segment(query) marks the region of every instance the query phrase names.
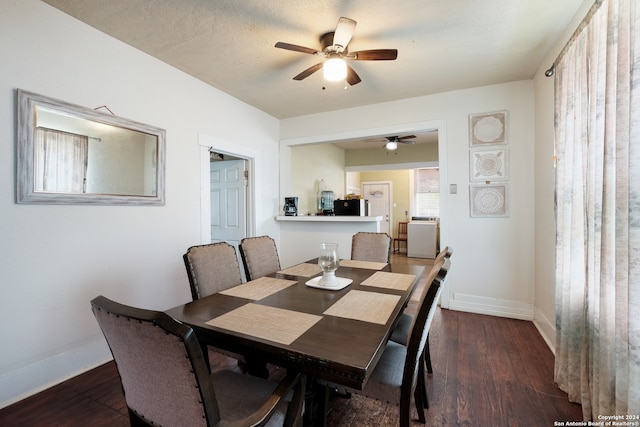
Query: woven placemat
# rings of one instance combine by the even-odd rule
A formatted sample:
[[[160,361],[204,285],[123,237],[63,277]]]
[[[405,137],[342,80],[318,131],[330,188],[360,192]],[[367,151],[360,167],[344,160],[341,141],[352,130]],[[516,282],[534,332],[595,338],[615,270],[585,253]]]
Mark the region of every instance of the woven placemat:
[[[355,290],[351,290],[322,314],[380,324],[385,324],[400,299],[399,295],[384,294],[380,293]]]
[[[223,329],[283,344],[289,345],[319,321],[323,317],[315,315],[251,303],[249,303],[211,320],[205,324]]]
[[[365,261],[353,260],[340,260],[340,266],[356,268],[379,270],[385,267],[388,263],[378,262]]]
[[[399,290],[406,290],[410,288],[416,276],[415,275],[398,273],[384,272],[377,271],[360,284],[364,286],[376,287]]]
[[[259,278],[220,292],[219,293],[230,296],[254,300],[260,300],[297,283],[297,281],[268,277],[261,277]]]
[[[288,268],[280,271],[278,273],[289,275],[299,276],[304,277],[311,277],[316,275],[320,273],[321,271],[320,267],[316,264],[308,263],[303,263]]]

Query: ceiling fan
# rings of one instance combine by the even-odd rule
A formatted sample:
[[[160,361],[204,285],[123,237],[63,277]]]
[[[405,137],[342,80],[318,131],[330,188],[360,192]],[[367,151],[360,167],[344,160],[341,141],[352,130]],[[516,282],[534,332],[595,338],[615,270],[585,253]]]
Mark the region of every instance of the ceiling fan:
[[[325,60],[308,68],[292,78],[296,80],[302,80],[322,68],[325,80],[334,81],[346,80],[349,85],[355,85],[361,81],[359,76],[345,60],[395,60],[397,56],[397,49],[379,49],[348,52],[347,48],[356,26],[356,21],[342,16],[338,22],[335,31],[329,32],[320,37],[321,50],[301,46],[282,42],[275,43],[275,47],[288,50],[320,56],[325,58]]]
[[[408,135],[406,136],[391,136],[385,137],[387,141],[384,146],[387,150],[392,151],[397,149],[398,143],[412,145],[416,142],[412,140],[417,137],[414,135]]]

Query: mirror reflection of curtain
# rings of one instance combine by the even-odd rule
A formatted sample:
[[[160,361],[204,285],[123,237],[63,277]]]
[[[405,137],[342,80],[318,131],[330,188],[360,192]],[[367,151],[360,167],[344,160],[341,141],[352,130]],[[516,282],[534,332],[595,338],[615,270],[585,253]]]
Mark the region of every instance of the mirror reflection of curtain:
[[[35,133],[35,140],[34,179],[35,191],[48,192],[61,192],[84,193],[85,189],[87,165],[88,161],[88,137],[58,130],[38,127]]]
[[[582,404],[584,420],[603,420],[602,416],[638,416],[640,412],[640,91],[640,9],[634,0],[599,0],[557,64],[555,76],[556,152],[557,158],[556,181],[556,344],[555,379],[560,388],[567,392],[571,400]]]

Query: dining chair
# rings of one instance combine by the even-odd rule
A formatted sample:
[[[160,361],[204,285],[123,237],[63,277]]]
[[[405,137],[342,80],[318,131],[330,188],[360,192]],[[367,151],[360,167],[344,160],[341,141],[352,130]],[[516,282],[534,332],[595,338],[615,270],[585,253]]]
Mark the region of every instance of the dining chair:
[[[245,271],[246,280],[250,281],[278,271],[281,269],[276,245],[274,239],[268,236],[261,236],[242,239],[239,248]]]
[[[408,232],[408,222],[399,222],[398,225],[396,236],[393,240],[394,248],[394,252],[400,252],[400,246],[403,241],[406,249]]]
[[[237,256],[235,248],[231,245],[225,242],[218,242],[209,244],[194,246],[190,247],[183,256],[191,290],[192,298],[194,301],[198,299],[230,288],[241,284],[242,280]]]
[[[295,426],[301,425],[304,393],[306,378],[298,374],[288,374],[280,383],[224,369],[210,373],[200,346],[192,328],[175,320],[163,312],[147,310],[124,305],[99,295],[91,301],[91,307],[112,353],[121,381],[131,425],[198,426],[236,425],[241,426],[286,425]]]
[[[242,280],[235,248],[226,242],[218,242],[209,244],[193,246],[189,248],[183,256],[191,291],[193,301],[219,292],[241,284]],[[217,348],[204,346],[203,351],[208,354],[207,348],[215,352],[237,360],[240,367],[244,370],[245,356]]]
[[[438,254],[434,260],[434,264],[438,262],[440,260],[445,258],[449,258],[451,257],[453,253],[453,249],[449,246],[445,246]]]
[[[406,346],[408,343],[411,330],[414,320],[414,316],[406,312],[406,309],[399,317],[395,328],[389,340]],[[436,277],[440,280],[441,288],[444,284],[451,265],[450,257],[444,256],[448,253],[447,248],[440,253],[445,255],[437,257],[431,271],[436,270]],[[427,330],[427,340],[425,344],[424,354],[422,356],[428,373],[433,373],[428,337],[428,329]],[[436,305],[441,293],[441,291],[437,294]],[[427,324],[427,328],[430,328],[431,318]]]
[[[428,400],[425,394],[426,388],[424,381],[424,365],[420,359],[426,342],[427,334],[426,324],[434,309],[436,300],[441,288],[440,281],[437,277],[437,271],[432,269],[427,278],[426,291],[422,293],[419,308],[412,326],[408,346],[389,341],[386,346],[383,353],[370,377],[362,390],[352,389],[347,389],[348,392],[399,405],[399,423],[401,427],[409,427],[411,423],[411,405],[412,395],[420,422],[426,423],[424,410],[428,405]]]
[[[351,259],[354,260],[389,263],[392,244],[392,238],[386,233],[363,232],[359,232],[352,236]]]

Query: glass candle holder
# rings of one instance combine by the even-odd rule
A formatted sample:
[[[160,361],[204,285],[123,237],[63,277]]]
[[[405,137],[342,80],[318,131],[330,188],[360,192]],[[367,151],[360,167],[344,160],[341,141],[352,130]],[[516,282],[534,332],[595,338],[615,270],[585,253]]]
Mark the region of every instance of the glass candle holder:
[[[326,286],[331,286],[337,284],[337,280],[335,273],[339,266],[338,244],[334,243],[321,243],[321,248],[320,255],[318,259],[318,265],[323,272],[323,276],[319,283]]]

